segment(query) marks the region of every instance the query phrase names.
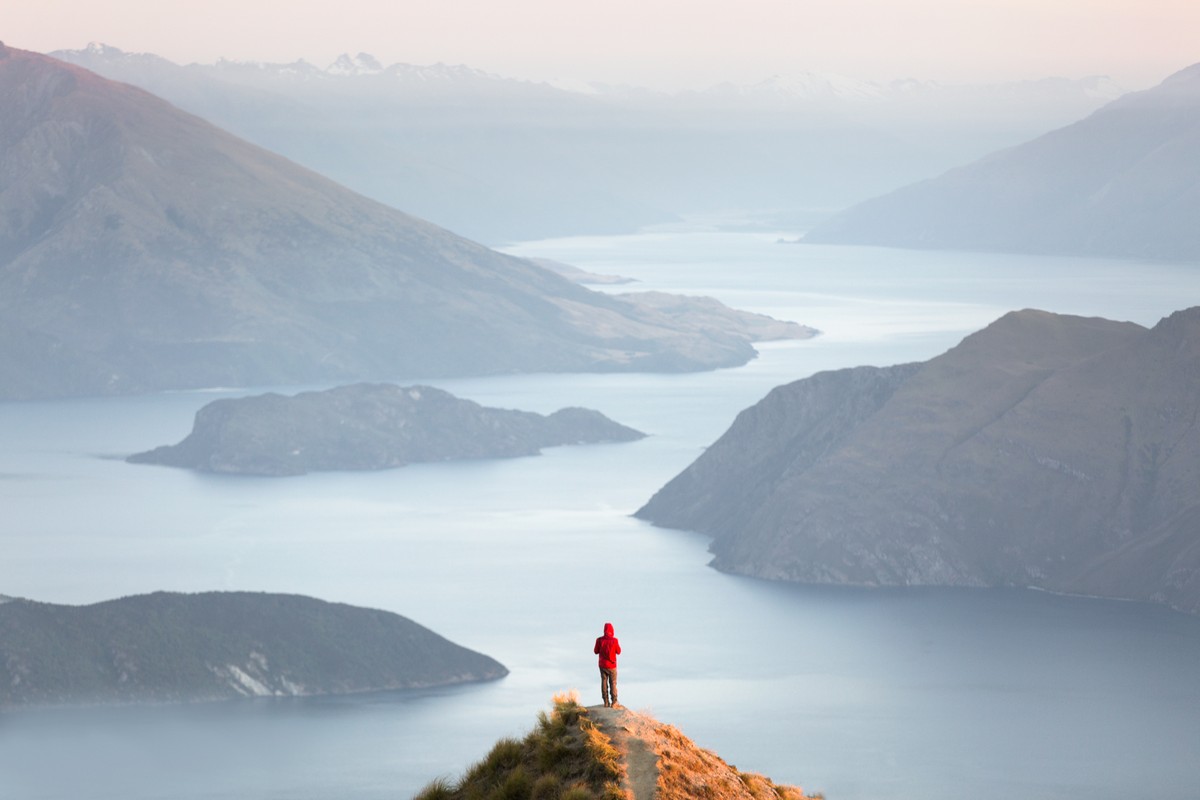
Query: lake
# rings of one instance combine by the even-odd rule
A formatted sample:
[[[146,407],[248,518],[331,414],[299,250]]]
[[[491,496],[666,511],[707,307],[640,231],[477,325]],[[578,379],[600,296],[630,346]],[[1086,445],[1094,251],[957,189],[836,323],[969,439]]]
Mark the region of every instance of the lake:
[[[759,358],[744,367],[690,375],[541,375],[426,381],[484,404],[546,412],[571,404],[591,407],[652,435],[630,444],[553,448],[540,457],[424,465],[383,472],[320,474],[281,479],[213,476],[122,462],[123,455],[182,439],[197,408],[215,398],[263,391],[222,389],[127,398],[0,404],[0,593],[51,602],[87,603],[150,591],[252,590],[295,593],[395,611],[507,664],[511,676],[493,683],[439,690],[173,707],[37,710],[0,714],[0,799],[405,799],[437,776],[457,776],[503,735],[523,736],[554,693],[577,687],[586,703],[599,702],[593,640],[610,620],[622,641],[621,702],[650,712],[739,767],[841,799],[1196,798],[1200,776],[1200,619],[1145,605],[1017,590],[860,590],[783,585],[726,575],[707,567],[706,540],[695,534],[653,528],[628,516],[771,388],[825,369],[928,359],[1010,310],[1027,307],[1152,324],[1171,311],[1200,302],[1200,266],[781,244],[790,234],[661,229],[636,235],[560,239],[514,245],[508,250],[639,280],[607,291],[660,290],[712,295],[731,305],[816,326],[824,335],[809,341],[764,344]]]

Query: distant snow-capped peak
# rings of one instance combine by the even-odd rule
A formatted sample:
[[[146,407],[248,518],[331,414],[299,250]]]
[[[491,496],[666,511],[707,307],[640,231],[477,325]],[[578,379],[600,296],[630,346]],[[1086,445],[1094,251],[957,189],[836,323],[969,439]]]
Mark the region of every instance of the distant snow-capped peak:
[[[372,55],[361,52],[354,56],[344,53],[339,56],[325,71],[330,75],[346,76],[369,75],[378,74],[384,71],[383,65]]]
[[[214,71],[224,79],[300,83],[352,80],[376,76],[391,82],[419,92],[455,88],[476,92],[487,86],[523,86],[531,90],[549,90],[584,96],[600,96],[638,103],[659,102],[673,98],[685,103],[710,102],[781,109],[799,105],[817,104],[826,107],[868,107],[881,103],[941,102],[973,95],[982,98],[1034,96],[1111,101],[1124,93],[1123,88],[1106,76],[1091,76],[1079,79],[1049,78],[992,84],[944,84],[936,81],[904,79],[881,83],[836,74],[804,71],[774,75],[752,84],[723,83],[704,90],[663,91],[641,87],[574,80],[529,81],[501,76],[463,65],[395,63],[385,67],[375,56],[362,52],[355,55],[344,53],[325,69],[302,59],[288,64],[222,59],[211,65],[193,64],[188,68]],[[104,63],[127,69],[174,64],[157,55],[129,53],[95,40],[81,50],[56,51],[50,54],[89,67]]]
[[[452,65],[441,63],[430,65],[418,65],[398,63],[388,67],[386,73],[401,79],[425,83],[449,81],[483,80],[492,81],[509,81],[513,80],[460,64]]]
[[[1111,101],[1126,93],[1126,89],[1108,76],[1094,76],[1082,79],[1083,91],[1089,97]]]
[[[884,94],[884,88],[874,83],[840,75],[810,72],[802,72],[788,75],[775,75],[745,88],[745,92],[752,94],[774,94],[793,97],[820,98],[843,98],[856,99],[875,98]]]
[[[98,41],[93,41],[88,43],[83,52],[92,56],[97,56],[109,58],[114,58],[127,55],[119,49]]]
[[[230,72],[253,73],[266,77],[273,76],[280,76],[309,78],[323,74],[323,70],[307,61],[301,59],[288,64],[283,64],[248,61],[241,61],[221,58],[210,67],[214,70]]]
[[[153,54],[145,53],[129,53],[99,41],[91,41],[83,50],[67,51],[55,51],[49,55],[56,56],[66,56],[69,61],[71,56],[77,56],[84,61],[106,63],[171,63],[161,57]]]

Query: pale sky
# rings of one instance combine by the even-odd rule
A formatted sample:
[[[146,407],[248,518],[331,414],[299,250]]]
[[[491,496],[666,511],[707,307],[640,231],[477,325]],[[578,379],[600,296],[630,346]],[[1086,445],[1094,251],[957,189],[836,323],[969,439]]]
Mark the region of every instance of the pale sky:
[[[1200,59],[1200,0],[736,0],[273,0],[0,0],[0,39],[11,46],[41,52],[82,47],[97,40],[130,52],[152,52],[179,63],[210,63],[220,58],[281,62],[304,59],[324,68],[342,52],[368,52],[384,62],[463,64],[516,78],[627,83],[663,88],[700,88],[724,81],[749,83],[775,75],[814,71],[882,81],[907,77],[951,82],[984,82],[1107,74],[1129,89],[1143,88]]]

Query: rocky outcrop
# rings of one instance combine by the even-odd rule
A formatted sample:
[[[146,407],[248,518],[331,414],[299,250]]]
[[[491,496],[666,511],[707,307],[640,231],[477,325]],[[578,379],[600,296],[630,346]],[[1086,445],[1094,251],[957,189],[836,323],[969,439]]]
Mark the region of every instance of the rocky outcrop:
[[[418,462],[536,455],[542,448],[570,444],[633,441],[646,434],[618,424],[593,409],[565,408],[546,416],[531,412],[490,408],[429,386],[400,387],[388,384],[358,384],[317,392],[307,392],[289,397],[274,393],[212,402],[197,411],[193,431],[180,443],[129,456],[131,463],[161,464],[210,472],[278,476],[302,474],[309,471],[388,469]]]
[[[0,389],[0,399],[133,393],[166,389],[330,383],[399,376],[412,378],[520,372],[702,370],[744,363],[755,356],[751,338],[705,311],[703,325],[585,288],[526,260],[507,256],[373,201],[180,111],[148,93],[44,56],[9,48],[0,54]]]
[[[943,355],[921,364],[827,372],[777,389],[739,416],[728,432],[636,514],[657,524],[711,534],[715,566],[729,571],[799,582],[871,585],[1035,586],[1058,591],[1163,602],[1184,611],[1200,611],[1200,307],[1174,313],[1150,330],[1128,323],[1027,311],[1010,313]]]
[[[303,596],[238,592],[180,594],[160,592],[78,607],[14,600],[0,605],[0,706],[209,701],[241,697],[338,694],[423,687],[498,679],[508,671],[493,659],[453,643],[410,620],[394,613],[325,602]]]
[[[1173,75],[1157,87],[1120,97],[1081,121],[941,175],[852,207],[807,234],[805,242],[863,244],[935,249],[953,249],[1187,260],[1200,259],[1200,110],[1200,67],[1198,63]]]

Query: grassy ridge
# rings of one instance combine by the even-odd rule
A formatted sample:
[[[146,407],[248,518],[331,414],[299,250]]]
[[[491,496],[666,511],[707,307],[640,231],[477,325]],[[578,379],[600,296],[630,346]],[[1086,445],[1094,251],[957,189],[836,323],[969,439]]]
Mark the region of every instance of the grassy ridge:
[[[800,787],[776,784],[765,776],[740,771],[710,751],[702,749],[676,729],[645,715],[624,709],[617,711],[581,708],[576,694],[555,696],[551,714],[539,713],[537,727],[522,740],[502,738],[484,760],[469,769],[459,781],[434,780],[414,800],[630,800],[651,797],[657,800],[821,800],[822,794],[806,794]]]
[[[554,696],[552,712],[539,712],[537,727],[522,740],[507,738],[498,741],[486,758],[474,766],[455,784],[445,779],[434,781],[416,796],[416,800],[625,800],[627,796],[621,785],[624,774],[619,754],[607,737],[597,729],[575,695]]]

